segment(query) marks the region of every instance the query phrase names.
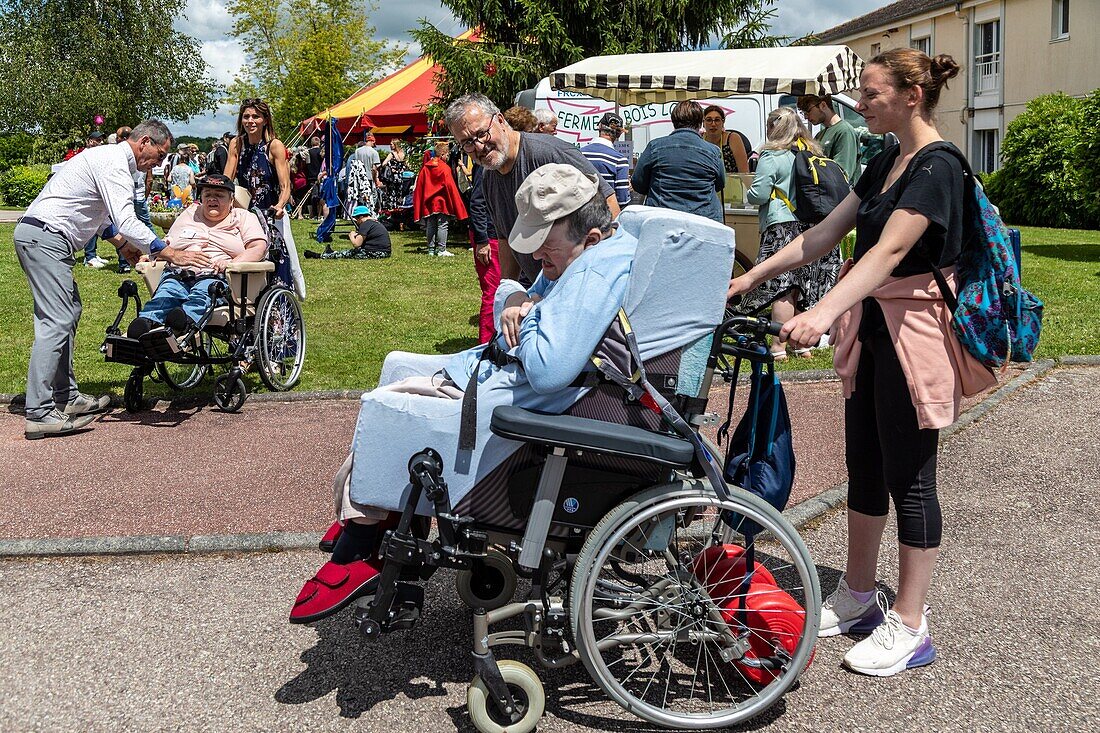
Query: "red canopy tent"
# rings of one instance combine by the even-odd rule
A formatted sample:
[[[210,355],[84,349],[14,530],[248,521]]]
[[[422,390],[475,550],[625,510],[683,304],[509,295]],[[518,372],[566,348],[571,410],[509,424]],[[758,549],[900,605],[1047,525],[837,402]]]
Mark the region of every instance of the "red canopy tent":
[[[442,69],[427,57],[422,57],[400,70],[371,85],[362,88],[345,100],[303,121],[299,126],[303,137],[307,137],[323,127],[328,119],[333,118],[345,140],[360,132],[373,131],[379,143],[386,143],[395,138],[410,138],[425,135],[430,131],[425,109],[437,92],[434,78]],[[468,40],[474,35],[472,30],[459,36],[457,40]]]

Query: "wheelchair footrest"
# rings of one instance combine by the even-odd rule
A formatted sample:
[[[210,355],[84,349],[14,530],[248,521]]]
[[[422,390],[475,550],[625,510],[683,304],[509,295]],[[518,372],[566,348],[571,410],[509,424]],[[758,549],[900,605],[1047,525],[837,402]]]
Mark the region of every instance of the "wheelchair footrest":
[[[138,366],[146,365],[151,361],[145,349],[137,339],[132,339],[122,335],[108,335],[103,344],[103,351],[106,361]]]
[[[381,622],[377,622],[372,617],[375,605],[379,599],[377,594],[360,599],[357,603],[354,614],[355,623],[360,627],[360,632],[368,639],[375,639],[382,634],[394,631],[411,629],[419,621],[424,601],[424,591],[421,586],[403,582],[397,582],[390,600],[389,608],[383,610]]]

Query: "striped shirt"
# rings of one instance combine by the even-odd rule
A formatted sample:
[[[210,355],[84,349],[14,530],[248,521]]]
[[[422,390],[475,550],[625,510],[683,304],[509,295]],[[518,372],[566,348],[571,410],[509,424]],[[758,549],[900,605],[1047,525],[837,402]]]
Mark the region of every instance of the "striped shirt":
[[[621,207],[625,206],[630,203],[631,198],[629,182],[629,165],[627,159],[615,149],[612,142],[601,137],[580,149],[582,155],[589,160],[606,182],[614,188],[617,201]]]
[[[136,215],[134,209],[135,175],[138,171],[133,149],[128,143],[91,147],[66,162],[50,180],[26,211],[26,216],[36,218],[64,237],[75,249],[80,248],[94,236],[117,229],[128,241],[146,252],[163,250],[164,244]]]

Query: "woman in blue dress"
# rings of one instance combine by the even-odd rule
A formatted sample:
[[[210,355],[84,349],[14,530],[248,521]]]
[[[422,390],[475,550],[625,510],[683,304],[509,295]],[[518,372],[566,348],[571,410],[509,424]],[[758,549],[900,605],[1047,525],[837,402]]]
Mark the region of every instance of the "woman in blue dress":
[[[273,120],[269,105],[260,98],[243,99],[238,115],[237,136],[230,142],[225,175],[247,189],[251,196],[252,205],[265,212],[270,211],[277,220],[283,216],[292,191],[286,146],[275,135]]]

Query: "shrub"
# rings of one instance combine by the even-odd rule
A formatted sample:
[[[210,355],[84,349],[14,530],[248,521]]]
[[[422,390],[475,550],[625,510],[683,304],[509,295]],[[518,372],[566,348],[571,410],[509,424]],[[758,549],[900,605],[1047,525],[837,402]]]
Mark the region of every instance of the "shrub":
[[[30,160],[35,139],[29,134],[22,132],[16,133],[0,134],[0,173],[4,173],[16,165],[24,165]]]
[[[41,191],[45,184],[51,168],[47,165],[26,165],[14,167],[0,176],[0,198],[7,206],[24,207],[30,204]]]
[[[1082,103],[1082,119],[1081,138],[1076,151],[1076,165],[1085,188],[1083,192],[1085,209],[1091,220],[1091,226],[1100,227],[1100,135],[1100,88],[1092,92]]]
[[[1078,158],[1078,147],[1094,134],[1084,126],[1085,102],[1060,93],[1037,97],[1028,104],[1026,110],[1009,124],[1001,151],[1003,164],[997,172],[984,178],[990,198],[1000,209],[1003,217],[1012,223],[1051,227],[1082,228],[1093,226],[1096,220],[1085,207],[1089,193]]]

